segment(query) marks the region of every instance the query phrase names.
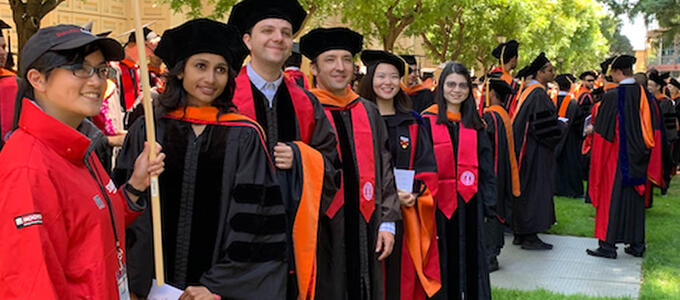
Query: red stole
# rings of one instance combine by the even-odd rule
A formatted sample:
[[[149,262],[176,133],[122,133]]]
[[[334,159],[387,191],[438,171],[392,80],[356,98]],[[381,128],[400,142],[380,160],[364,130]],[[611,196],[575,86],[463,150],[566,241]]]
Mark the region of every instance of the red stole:
[[[332,115],[332,111],[339,110],[350,110],[352,122],[353,138],[355,146],[355,155],[357,163],[359,176],[359,208],[366,222],[369,222],[375,208],[375,150],[374,139],[369,117],[365,106],[361,100],[356,98],[346,106],[341,107],[329,105],[341,102],[342,100],[325,91],[313,90],[312,92],[318,97],[321,103],[325,104],[324,109],[332,127],[337,133],[337,129]],[[344,204],[344,182],[341,186],[326,213],[331,219],[335,214]],[[340,144],[338,143],[338,152],[342,159],[342,154]],[[351,90],[347,94],[352,95]]]
[[[293,82],[288,78],[284,76],[283,81],[287,88],[292,101],[293,106],[296,113],[296,117],[301,139],[304,143],[309,143],[315,126],[313,106],[306,94]],[[243,67],[235,80],[236,84],[236,88],[234,92],[233,101],[240,113],[252,119],[256,120],[256,114],[251,84],[247,72],[247,68]]]
[[[439,209],[450,219],[458,206],[457,195],[460,195],[467,204],[477,192],[478,188],[478,165],[477,142],[477,130],[464,127],[460,119],[459,114],[451,115],[447,114],[450,121],[459,122],[459,130],[458,153],[454,163],[454,150],[447,124],[437,124],[437,106],[434,105],[427,110],[424,116],[430,119],[433,139],[435,157],[437,162],[439,179],[438,191],[436,196]],[[460,145],[465,145],[465,147],[460,147]]]
[[[124,94],[122,95],[124,99],[125,109],[129,111],[133,108],[135,102],[138,94],[139,88],[139,80],[138,75],[139,66],[132,61],[127,59],[125,59],[120,62],[119,66],[121,71],[121,85],[122,85]],[[131,73],[135,74],[134,79]]]

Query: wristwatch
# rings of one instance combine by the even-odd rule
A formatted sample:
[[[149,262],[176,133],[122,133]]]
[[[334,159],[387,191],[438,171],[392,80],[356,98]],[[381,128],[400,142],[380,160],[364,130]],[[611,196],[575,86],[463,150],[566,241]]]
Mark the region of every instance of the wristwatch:
[[[135,196],[138,197],[142,196],[146,191],[147,190],[142,191],[138,190],[128,183],[126,183],[124,188],[125,190],[126,191]],[[148,191],[148,188],[147,189]]]

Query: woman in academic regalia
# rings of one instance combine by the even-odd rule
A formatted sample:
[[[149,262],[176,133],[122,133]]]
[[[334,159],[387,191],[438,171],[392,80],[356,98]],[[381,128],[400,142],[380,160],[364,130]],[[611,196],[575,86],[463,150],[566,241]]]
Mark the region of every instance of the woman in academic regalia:
[[[169,69],[167,85],[157,104],[157,138],[167,151],[166,172],[159,178],[162,209],[164,264],[167,283],[184,291],[185,296],[206,297],[218,295],[225,299],[284,299],[287,273],[286,220],[273,165],[269,157],[261,128],[253,121],[235,112],[232,102],[236,72],[242,64],[244,46],[236,29],[230,25],[206,19],[195,19],[166,31],[155,51]],[[153,275],[150,215],[146,214],[128,228],[131,291],[137,295],[146,296],[151,288]],[[140,151],[145,129],[141,117],[131,127],[121,152],[115,172],[118,176],[130,172],[130,158]]]
[[[454,62],[448,62],[441,73],[435,97],[435,104],[423,113],[431,128],[438,173],[438,185],[435,200],[437,204],[436,217],[442,280],[442,289],[432,298],[440,299],[491,299],[487,258],[484,243],[484,218],[496,216],[494,212],[484,209],[495,206],[496,198],[496,184],[493,166],[493,155],[490,141],[484,130],[484,124],[476,108],[471,89],[471,82],[469,72],[464,65]]]
[[[388,147],[392,155],[392,164],[398,169],[415,171],[413,187],[408,190],[398,190],[401,207],[403,222],[397,222],[394,249],[386,263],[386,299],[425,299],[426,295],[431,296],[441,288],[439,272],[439,255],[435,233],[433,189],[437,187],[436,174],[436,164],[433,153],[431,136],[421,116],[413,110],[411,100],[400,87],[400,82],[405,73],[405,62],[399,57],[386,51],[364,50],[361,55],[362,62],[367,66],[367,74],[362,79],[359,86],[359,95],[377,104],[388,131]]]

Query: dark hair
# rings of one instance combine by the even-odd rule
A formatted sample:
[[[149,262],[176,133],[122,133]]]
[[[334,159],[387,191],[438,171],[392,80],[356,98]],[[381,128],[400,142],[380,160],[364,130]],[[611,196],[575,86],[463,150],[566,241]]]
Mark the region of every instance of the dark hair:
[[[182,81],[178,76],[184,72],[185,66],[188,59],[187,58],[176,63],[174,67],[166,74],[167,81],[165,90],[159,97],[155,116],[160,117],[183,106],[187,106],[186,99],[186,92],[183,86]],[[235,111],[235,106],[232,101],[236,85],[234,80],[237,74],[230,65],[228,68],[228,79],[224,91],[212,102],[212,106],[218,108],[220,114]]]
[[[361,79],[359,85],[358,94],[362,97],[371,101],[375,103],[377,99],[377,95],[375,94],[373,84],[373,80],[378,63],[368,67],[366,75]],[[393,97],[393,104],[396,111],[403,113],[408,113],[412,111],[412,101],[400,87],[401,86],[397,86],[398,90],[397,94]]]
[[[548,63],[547,63],[540,68],[541,69],[535,70],[537,71],[531,74],[529,74],[535,78],[537,77],[537,73],[540,71],[545,71],[546,67],[547,69]]]
[[[485,127],[483,122],[477,110],[472,91],[472,87],[470,73],[466,67],[462,63],[448,61],[446,64],[439,78],[434,97],[434,101],[438,106],[437,124],[445,123],[447,120],[447,102],[444,96],[444,89],[445,79],[451,74],[458,74],[464,76],[468,85],[468,96],[461,104],[461,121],[465,127],[479,130]]]
[[[642,72],[637,72],[639,73],[635,73],[633,76],[637,84],[641,85],[646,88],[647,88],[648,84],[648,78],[646,73]]]
[[[58,67],[67,65],[83,63],[86,56],[100,49],[95,43],[92,43],[76,49],[56,51],[47,51],[35,60],[31,65],[27,66],[26,75],[30,69],[34,69],[45,75],[46,80],[49,79],[51,72]],[[22,102],[23,98],[28,98],[36,101],[33,87],[30,83],[27,78],[19,78],[18,83],[18,88],[15,100],[14,116],[12,130],[17,129],[20,115],[22,108]]]
[[[300,67],[300,66],[302,62],[302,55],[298,53],[291,53],[290,57],[288,58],[284,64],[285,67]]]

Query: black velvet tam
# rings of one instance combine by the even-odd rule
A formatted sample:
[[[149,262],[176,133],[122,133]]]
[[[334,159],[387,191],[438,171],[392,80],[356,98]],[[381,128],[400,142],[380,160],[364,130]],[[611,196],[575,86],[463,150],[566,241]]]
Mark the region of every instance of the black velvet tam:
[[[360,34],[347,28],[341,27],[335,27],[333,28],[317,28],[304,35],[300,40],[300,50],[302,54],[312,60],[319,56],[322,53],[331,50],[347,50],[353,55],[355,55],[361,51],[363,46],[363,36]]]
[[[231,69],[237,70],[241,67],[243,60],[248,52],[237,29],[233,26],[216,21],[202,18],[188,21],[177,27],[165,31],[154,53],[171,69],[179,62],[195,54],[202,53],[210,53],[223,56]]]
[[[291,24],[294,33],[298,32],[307,15],[307,13],[297,0],[244,0],[233,6],[229,17],[228,24],[236,26],[242,35],[250,31],[255,24],[264,19],[273,18],[286,20]]]
[[[499,44],[492,52],[493,57],[500,59],[501,55],[503,55],[503,61],[506,62],[514,57],[518,56],[518,51],[519,43],[515,40],[511,40],[507,42]]]
[[[396,67],[399,72],[400,77],[403,77],[405,73],[405,64],[404,60],[400,57],[396,55],[386,51],[380,50],[363,50],[360,57],[364,65],[369,66],[376,65],[380,63],[385,63],[390,64]]]

